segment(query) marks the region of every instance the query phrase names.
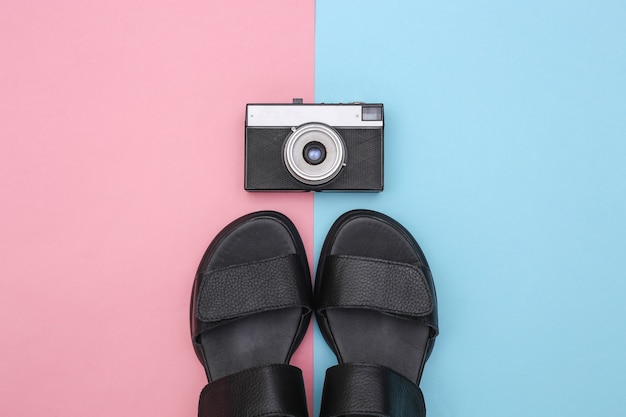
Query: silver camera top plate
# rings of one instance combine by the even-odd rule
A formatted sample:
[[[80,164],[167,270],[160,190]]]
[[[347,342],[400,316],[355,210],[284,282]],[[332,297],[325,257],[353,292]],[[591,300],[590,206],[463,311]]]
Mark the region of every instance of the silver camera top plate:
[[[339,127],[383,127],[382,112],[382,105],[344,104],[247,104],[246,125],[250,127],[300,126],[305,123],[316,122]],[[370,109],[380,107],[380,115],[379,120],[364,120],[364,108]]]

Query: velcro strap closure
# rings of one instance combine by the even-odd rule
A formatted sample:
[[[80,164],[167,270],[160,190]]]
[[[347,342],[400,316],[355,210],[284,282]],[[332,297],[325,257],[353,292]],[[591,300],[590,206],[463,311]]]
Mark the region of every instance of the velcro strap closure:
[[[304,384],[301,369],[285,364],[272,365],[248,369],[219,379],[206,385],[200,395],[198,417],[244,417],[277,416],[307,417],[308,413]]]
[[[199,320],[206,322],[212,322],[235,318],[258,312],[290,307],[305,307],[309,304],[308,300],[309,296],[306,286],[307,280],[297,276],[304,274],[299,255],[292,254],[224,268],[211,271],[203,276],[199,290],[196,315]]]
[[[418,386],[403,376],[386,367],[372,364],[343,364],[327,369],[322,397],[320,417],[331,417],[357,415],[362,415],[392,417],[424,417],[426,412],[423,394]]]
[[[328,278],[321,280],[320,297],[321,302],[320,309],[336,307],[359,307],[376,309],[387,312],[412,316],[425,316],[433,311],[433,302],[430,294],[426,276],[420,267],[416,265],[362,257],[344,256],[328,256],[325,261],[323,276]]]

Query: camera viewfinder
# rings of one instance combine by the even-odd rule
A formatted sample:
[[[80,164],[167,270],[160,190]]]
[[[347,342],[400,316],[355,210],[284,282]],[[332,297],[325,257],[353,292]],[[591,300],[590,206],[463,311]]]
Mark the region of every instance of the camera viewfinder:
[[[365,121],[381,121],[382,119],[382,106],[363,106],[362,109],[362,120]]]

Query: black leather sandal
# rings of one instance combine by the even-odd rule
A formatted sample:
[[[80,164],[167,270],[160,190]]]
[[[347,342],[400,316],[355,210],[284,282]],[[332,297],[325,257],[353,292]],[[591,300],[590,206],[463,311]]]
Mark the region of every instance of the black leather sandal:
[[[320,255],[315,285],[315,301],[316,315],[321,332],[338,359],[339,364],[327,371],[322,398],[320,417],[367,415],[398,417],[425,416],[425,404],[419,385],[424,365],[432,350],[438,330],[436,295],[431,273],[424,254],[413,237],[401,224],[384,214],[367,210],[355,210],[344,214],[333,224],[326,238]]]
[[[277,212],[265,211],[250,214],[233,221],[218,234],[207,249],[200,263],[193,286],[190,314],[192,340],[196,354],[203,365],[209,382],[200,395],[199,416],[223,417],[290,416],[304,417],[308,414],[301,370],[287,364],[303,338],[310,320],[312,311],[310,274],[303,243],[293,223],[285,216]]]

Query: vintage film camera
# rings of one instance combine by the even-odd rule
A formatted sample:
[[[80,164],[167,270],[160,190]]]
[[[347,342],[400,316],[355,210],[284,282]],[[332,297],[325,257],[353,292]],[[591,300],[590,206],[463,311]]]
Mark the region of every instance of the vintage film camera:
[[[295,99],[293,104],[248,104],[246,112],[245,141],[245,189],[249,191],[283,191],[292,190],[315,191],[383,191],[383,105],[359,103],[339,104],[303,104]]]

